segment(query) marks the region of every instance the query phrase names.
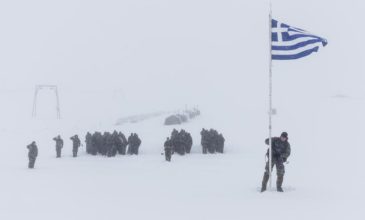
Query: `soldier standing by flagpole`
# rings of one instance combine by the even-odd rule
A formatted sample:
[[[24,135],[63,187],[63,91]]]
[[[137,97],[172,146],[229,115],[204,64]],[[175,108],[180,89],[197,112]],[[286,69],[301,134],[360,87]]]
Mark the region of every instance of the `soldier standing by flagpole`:
[[[278,143],[272,143],[278,139],[272,138],[272,117],[273,113],[272,102],[272,60],[291,60],[303,58],[319,50],[320,46],[326,47],[327,43],[327,40],[312,34],[302,29],[290,26],[272,19],[272,7],[270,1],[269,24],[269,113],[269,137],[266,142],[269,146],[267,157],[268,155],[268,160],[262,186],[261,192],[265,191],[267,181],[269,181],[269,187],[271,190],[272,184],[273,155],[273,147],[281,148],[282,146],[277,147]],[[283,132],[279,139],[283,142],[287,142],[282,145],[289,145],[289,152],[279,152],[279,156],[286,158],[290,155],[290,146],[287,141],[288,137],[286,132]],[[284,166],[279,160],[275,160],[275,164],[278,172],[278,182],[283,182],[279,180],[284,175],[279,175],[280,170]],[[280,183],[277,191],[283,191]]]

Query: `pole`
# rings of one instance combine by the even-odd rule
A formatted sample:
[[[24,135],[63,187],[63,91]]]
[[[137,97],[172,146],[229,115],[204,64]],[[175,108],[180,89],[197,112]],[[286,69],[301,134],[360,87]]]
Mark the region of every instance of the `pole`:
[[[271,2],[270,0],[270,4],[269,23],[269,159],[268,157],[269,163],[269,189],[273,188],[272,187],[272,142],[271,138],[272,136],[272,9]]]
[[[59,100],[58,89],[56,85],[54,92],[55,90],[56,99],[56,103],[57,107],[56,105],[57,111],[57,119],[60,119],[61,118],[60,111],[60,105]]]
[[[36,86],[35,89],[34,97],[33,101],[33,105],[32,116],[34,118],[36,117],[37,103],[38,86]]]

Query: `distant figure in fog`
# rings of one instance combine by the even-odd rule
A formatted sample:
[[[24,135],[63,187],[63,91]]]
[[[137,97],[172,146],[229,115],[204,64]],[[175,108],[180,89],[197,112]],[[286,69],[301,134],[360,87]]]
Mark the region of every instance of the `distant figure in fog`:
[[[33,169],[35,164],[36,159],[38,155],[38,149],[36,144],[34,140],[31,144],[27,145],[28,151],[28,155],[29,161],[28,168]]]
[[[63,141],[61,137],[60,136],[59,134],[57,137],[53,138],[53,139],[56,143],[56,157],[59,158],[61,157],[61,151],[63,147],[64,142]]]
[[[78,135],[75,135],[70,138],[72,140],[73,144],[73,152],[72,150],[73,154],[73,157],[77,157],[78,149],[80,147],[81,143],[79,138]]]
[[[139,151],[139,148],[141,144],[141,140],[136,133],[131,133],[131,134],[128,138],[128,146],[129,144],[127,152],[128,154],[133,155],[133,154],[138,155]]]
[[[168,136],[164,144],[165,158],[166,161],[170,162],[171,160],[171,159],[173,148],[172,142]]]

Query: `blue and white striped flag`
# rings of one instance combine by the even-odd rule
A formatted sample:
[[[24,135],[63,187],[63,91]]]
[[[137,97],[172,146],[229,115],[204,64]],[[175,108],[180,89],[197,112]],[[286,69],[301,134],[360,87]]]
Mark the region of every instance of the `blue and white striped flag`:
[[[286,24],[278,22],[277,20],[272,19],[272,60],[289,60],[298,59],[309,55],[314,52],[318,51],[320,46],[327,46],[327,40],[323,38],[313,35],[304,30],[298,28],[292,27]]]

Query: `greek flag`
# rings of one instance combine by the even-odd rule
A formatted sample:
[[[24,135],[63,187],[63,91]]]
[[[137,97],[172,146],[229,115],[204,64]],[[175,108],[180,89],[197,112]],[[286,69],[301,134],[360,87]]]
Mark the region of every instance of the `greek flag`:
[[[272,27],[271,31],[272,37],[272,60],[289,60],[298,59],[309,55],[313,53],[318,51],[321,44],[323,47],[327,45],[327,40],[323,38],[313,35],[304,30],[298,28],[292,27],[286,24],[278,22],[277,20],[272,19]]]

